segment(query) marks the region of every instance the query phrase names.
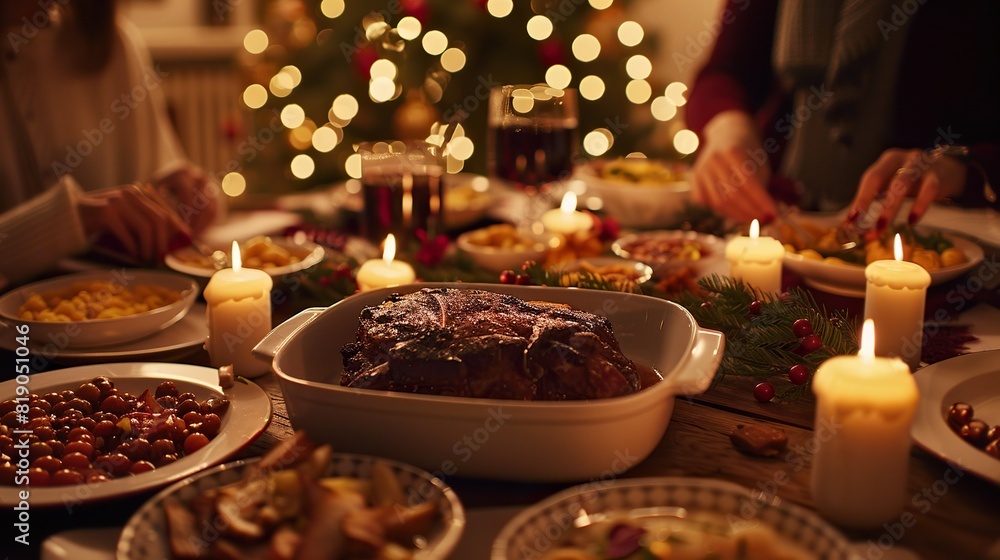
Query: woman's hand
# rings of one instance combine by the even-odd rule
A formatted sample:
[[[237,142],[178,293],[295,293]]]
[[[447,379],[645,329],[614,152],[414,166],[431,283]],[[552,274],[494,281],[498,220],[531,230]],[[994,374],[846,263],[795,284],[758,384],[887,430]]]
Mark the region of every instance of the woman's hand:
[[[153,181],[152,185],[154,189],[172,203],[177,214],[185,222],[192,232],[199,233],[209,226],[215,219],[218,207],[217,197],[220,190],[209,183],[208,178],[198,169],[191,166],[185,166],[167,175]]]
[[[86,193],[81,193],[77,200],[77,207],[84,230],[88,237],[114,243],[129,257],[145,262],[161,260],[174,240],[180,237],[190,239],[188,227],[168,208],[154,196],[149,195],[148,188],[137,185],[127,185]]]
[[[705,128],[704,143],[693,167],[693,198],[695,202],[709,207],[730,218],[743,222],[748,222],[756,218],[765,223],[772,221],[776,215],[775,203],[766,190],[770,179],[770,169],[765,157],[762,162],[754,158],[754,154],[765,154],[751,119],[744,112],[728,111],[715,116]]]
[[[922,150],[893,148],[885,151],[876,162],[865,171],[846,220],[853,222],[864,216],[875,223],[859,223],[861,229],[874,229],[877,234],[883,232],[893,219],[906,196],[916,196],[908,220],[911,225],[920,220],[932,202],[956,196],[962,192],[966,181],[967,167],[965,163],[953,157],[936,155]],[[870,208],[876,201],[881,207],[880,211]]]

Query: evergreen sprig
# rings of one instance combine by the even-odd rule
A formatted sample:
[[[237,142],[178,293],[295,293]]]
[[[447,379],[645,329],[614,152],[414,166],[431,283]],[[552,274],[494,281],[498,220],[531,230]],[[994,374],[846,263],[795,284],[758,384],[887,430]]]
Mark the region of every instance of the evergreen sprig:
[[[809,292],[797,288],[782,294],[765,293],[755,290],[738,280],[712,275],[698,281],[704,294],[685,293],[678,302],[691,312],[700,326],[721,331],[726,335],[726,348],[716,381],[724,381],[727,376],[748,377],[773,384],[780,399],[792,400],[807,393],[811,381],[801,385],[791,384],[787,375],[790,368],[798,364],[805,365],[812,375],[822,362],[835,355],[856,353],[858,348],[855,321],[843,311],[828,312],[824,307],[818,304]],[[793,333],[792,326],[799,319],[809,319],[814,334],[822,340],[822,346],[810,353],[801,348],[802,341]],[[755,314],[751,309],[753,302],[759,302],[759,309]]]

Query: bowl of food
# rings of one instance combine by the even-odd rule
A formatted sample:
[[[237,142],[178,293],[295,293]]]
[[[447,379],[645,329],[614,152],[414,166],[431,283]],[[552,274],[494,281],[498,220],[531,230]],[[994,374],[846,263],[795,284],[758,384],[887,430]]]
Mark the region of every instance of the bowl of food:
[[[552,560],[618,558],[699,558],[755,560],[824,558],[828,560],[857,558],[850,544],[840,532],[815,514],[774,497],[761,494],[731,483],[710,479],[688,478],[637,478],[577,486],[554,495],[518,514],[502,530],[493,543],[491,560]]]
[[[621,237],[612,244],[612,251],[620,257],[646,263],[651,267],[656,275],[661,276],[682,268],[692,266],[700,270],[711,267],[720,262],[724,262],[725,241],[715,236],[688,231],[672,230],[662,230],[631,234]]]
[[[59,349],[109,346],[140,339],[167,328],[183,318],[193,304],[199,292],[198,286],[192,279],[174,273],[148,270],[117,269],[73,274],[25,285],[0,297],[0,322],[13,332],[17,326],[26,325],[33,343],[52,343]]]
[[[783,265],[803,278],[806,283],[818,289],[841,295],[863,297],[866,285],[865,266],[877,260],[894,259],[893,235],[862,243],[850,250],[841,251],[837,236],[839,221],[835,216],[816,216],[796,220],[794,226],[780,223],[772,227],[772,233],[786,248]],[[904,260],[919,264],[929,272],[932,285],[940,284],[958,277],[978,265],[985,256],[983,249],[976,243],[960,236],[919,227],[901,229]]]
[[[643,158],[624,158],[615,160],[598,160],[578,167],[574,175],[587,185],[587,194],[600,198],[603,203],[603,209],[626,227],[641,228],[651,228],[668,226],[691,199],[692,187],[686,179],[686,167],[682,164],[665,162]]]
[[[477,265],[491,272],[500,272],[510,269],[518,270],[527,261],[542,261],[549,250],[559,247],[559,237],[546,233],[539,234],[519,229],[510,224],[498,224],[460,234],[455,243]]]
[[[624,287],[631,286],[637,286],[650,280],[654,274],[651,267],[642,262],[616,257],[588,257],[555,265],[554,270],[566,274],[566,285],[576,285],[575,281],[580,279],[580,275],[586,275]]]
[[[279,237],[257,236],[239,244],[242,267],[261,269],[273,277],[279,277],[310,268],[321,262],[325,256],[325,249],[320,245],[306,240],[293,237]],[[193,247],[185,247],[166,255],[164,262],[170,268],[178,272],[201,278],[210,278],[217,270],[215,262],[211,256],[203,254]],[[225,262],[231,262],[230,247],[218,249],[224,253]]]
[[[275,328],[254,351],[271,362],[285,397],[292,425],[344,451],[384,456],[450,475],[525,481],[565,482],[593,478],[619,464],[623,449],[641,461],[657,446],[669,422],[675,395],[702,392],[709,386],[721,359],[724,338],[720,333],[700,328],[685,309],[669,301],[636,294],[562,288],[489,284],[433,284],[427,283],[363,292],[328,307],[308,310]]]
[[[8,460],[0,460],[0,507],[11,508],[18,504],[26,483],[31,485],[31,507],[61,507],[71,511],[78,505],[155,490],[231,458],[266,429],[272,412],[269,396],[254,383],[223,383],[218,369],[182,364],[158,363],[120,363],[82,366],[30,375],[28,422],[22,428],[31,433],[25,437],[30,443],[27,473],[18,473],[17,458],[12,452]],[[18,427],[16,406],[25,386],[12,379],[0,385],[0,410],[3,414],[0,435],[18,441],[13,427]]]
[[[456,546],[465,526],[464,508],[453,491],[440,479],[423,470],[399,462],[363,455],[333,453],[329,446],[315,447],[300,434],[280,443],[260,460],[240,461],[205,470],[162,491],[143,505],[127,523],[116,546],[118,560],[157,560],[168,558],[249,558],[264,550],[269,558],[388,558],[404,560],[444,560]]]

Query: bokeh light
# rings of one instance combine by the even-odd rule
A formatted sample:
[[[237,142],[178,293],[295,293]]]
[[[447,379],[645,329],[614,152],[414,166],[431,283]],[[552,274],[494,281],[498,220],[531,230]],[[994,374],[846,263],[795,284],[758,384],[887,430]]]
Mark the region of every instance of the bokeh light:
[[[527,89],[522,88],[516,89],[511,92],[512,101],[512,106],[515,111],[525,114],[531,111],[534,105],[534,97],[531,91]]]
[[[350,155],[346,160],[345,165],[345,171],[351,178],[358,179],[362,178],[362,173],[361,158],[360,154],[355,153]]]
[[[247,185],[244,176],[237,172],[230,172],[223,177],[221,181],[221,187],[224,193],[232,197],[238,196],[244,193]]]
[[[243,97],[244,102],[250,109],[259,109],[265,105],[268,97],[267,91],[261,84],[252,84],[244,90]]]
[[[303,154],[299,154],[294,157],[291,162],[290,167],[292,173],[296,178],[303,179],[310,177],[315,172],[315,162],[309,155]]]
[[[601,45],[598,39],[594,36],[590,34],[583,34],[575,38],[571,46],[574,57],[583,62],[587,62],[595,60],[599,56],[601,49]]]
[[[397,68],[395,64],[389,60],[385,59],[378,59],[370,66],[370,77],[373,79],[380,77],[388,78],[390,80],[394,80],[397,75]]]
[[[406,40],[412,40],[418,37],[422,30],[421,22],[416,18],[412,16],[406,16],[400,20],[397,26],[397,31],[400,37]]]
[[[557,64],[547,68],[545,75],[545,80],[547,84],[553,88],[563,89],[568,87],[572,79],[571,71],[566,66]]]
[[[684,94],[688,89],[686,85],[680,82],[674,82],[665,87],[665,96],[678,107],[684,105],[686,101]]]
[[[395,95],[396,85],[392,80],[384,77],[379,77],[371,80],[369,87],[369,93],[372,99],[377,102],[384,102],[390,100]]]
[[[345,6],[344,0],[322,0],[320,7],[321,12],[328,18],[333,19],[340,16],[344,12]]]
[[[536,15],[528,20],[526,27],[528,35],[533,39],[540,41],[548,38],[553,33],[553,24],[551,20],[545,16],[541,15]]]
[[[630,47],[638,45],[642,40],[644,36],[644,31],[640,24],[633,21],[626,21],[619,26],[617,34],[620,42],[624,45]]]
[[[613,143],[613,136],[607,128],[599,128],[587,133],[584,138],[583,145],[585,151],[592,156],[600,156],[607,152],[611,147]]]
[[[273,76],[269,83],[269,90],[274,96],[282,98],[288,96],[292,90],[292,78],[288,73],[280,72]]]
[[[626,87],[626,96],[629,101],[635,104],[642,104],[649,100],[652,94],[652,89],[649,83],[645,80],[631,80]]]
[[[359,109],[359,104],[355,97],[349,94],[340,94],[334,100],[332,106],[332,111],[337,118],[345,121],[349,121],[355,117]]]
[[[466,55],[461,49],[453,47],[447,49],[442,53],[440,61],[441,65],[446,71],[454,73],[459,71],[466,65]]]
[[[339,142],[338,136],[332,126],[323,126],[315,130],[312,135],[311,140],[313,148],[322,153],[327,153],[333,150]]]
[[[444,52],[448,44],[448,40],[446,36],[443,32],[437,30],[427,31],[422,40],[422,46],[427,53],[431,55],[438,55]]]
[[[673,141],[674,148],[680,153],[685,155],[690,154],[696,151],[699,145],[699,140],[697,136],[693,131],[686,129],[682,129],[675,134]]]
[[[626,72],[630,78],[637,80],[643,80],[649,77],[652,71],[652,62],[645,56],[640,54],[638,55],[634,55],[627,60],[626,65]]]
[[[459,160],[464,161],[470,158],[474,151],[474,145],[471,139],[465,136],[452,138],[448,145],[448,154]]]
[[[293,103],[286,106],[281,110],[280,117],[282,124],[289,129],[293,129],[302,125],[305,119],[305,112],[301,106]]]
[[[292,65],[287,65],[282,68],[278,73],[287,75],[290,79],[290,88],[294,88],[300,85],[302,76],[301,71],[296,67]]]
[[[584,99],[591,100],[596,100],[603,96],[605,92],[605,83],[601,78],[595,75],[588,75],[581,80],[579,86],[579,93]]]
[[[248,32],[244,38],[244,46],[247,51],[252,54],[260,54],[268,47],[269,41],[267,34],[262,29],[255,29]]]
[[[487,5],[487,11],[493,16],[497,18],[502,18],[508,16],[512,11],[514,6],[512,0],[488,0]]]
[[[594,8],[598,10],[602,10],[607,8],[611,6],[614,0],[589,0],[589,4]]]
[[[653,117],[660,121],[668,121],[677,115],[677,107],[671,100],[664,96],[661,96],[654,99],[651,104],[650,109]]]

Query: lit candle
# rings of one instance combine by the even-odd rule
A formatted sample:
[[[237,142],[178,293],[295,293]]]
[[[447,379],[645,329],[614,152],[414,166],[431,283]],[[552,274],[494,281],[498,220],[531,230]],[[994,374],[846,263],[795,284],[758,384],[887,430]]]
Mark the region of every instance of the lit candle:
[[[866,267],[865,274],[867,280],[864,316],[875,320],[879,330],[875,353],[880,356],[896,356],[901,358],[913,369],[919,366],[922,348],[922,337],[926,292],[931,280],[929,273],[918,264],[903,261],[902,238],[897,234],[894,241],[894,260],[875,261]]]
[[[558,209],[549,210],[542,215],[541,221],[546,231],[569,236],[590,230],[593,226],[593,221],[588,214],[576,210],[577,202],[577,195],[569,190],[564,196]]]
[[[818,510],[834,522],[851,528],[874,528],[898,517],[905,505],[910,443],[910,428],[919,398],[916,384],[906,364],[897,358],[876,357],[874,323],[870,318],[864,323],[860,353],[856,356],[836,356],[822,363],[813,377],[812,389],[816,397],[815,430],[818,448],[812,462],[811,490]]]
[[[357,281],[359,288],[363,291],[412,283],[415,279],[415,273],[413,269],[408,263],[394,260],[396,249],[395,237],[390,233],[385,240],[385,246],[382,259],[371,259],[362,264],[357,274]]]
[[[783,245],[778,241],[769,237],[761,237],[759,231],[759,222],[755,219],[751,224],[748,237],[739,236],[733,239],[727,244],[725,254],[730,266],[730,275],[763,292],[774,293],[780,292],[781,286],[782,259],[784,254]]]
[[[208,306],[209,335],[206,345],[212,365],[216,367],[232,364],[236,374],[248,377],[260,375],[270,370],[268,364],[253,357],[250,352],[271,329],[271,308],[270,293],[273,283],[271,277],[264,271],[242,267],[239,245],[234,240],[232,248],[232,267],[215,272],[203,292]]]

